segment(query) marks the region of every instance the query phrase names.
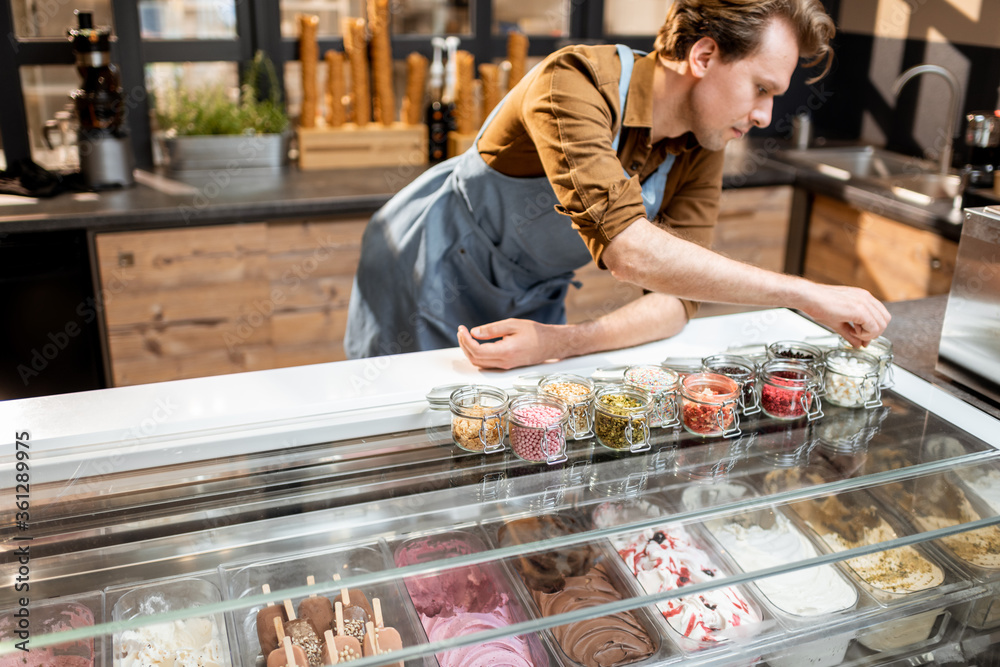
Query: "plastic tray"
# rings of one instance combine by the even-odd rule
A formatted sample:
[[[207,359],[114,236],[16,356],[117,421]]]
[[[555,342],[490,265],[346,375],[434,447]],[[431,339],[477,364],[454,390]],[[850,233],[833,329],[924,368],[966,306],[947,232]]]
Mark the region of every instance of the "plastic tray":
[[[86,594],[42,600],[30,599],[26,621],[30,621],[30,637],[104,623],[104,594],[100,590]],[[104,657],[106,643],[103,635],[95,638],[75,641],[39,649],[32,649],[27,653],[16,653],[16,659],[25,661],[15,663],[20,667],[50,667],[54,664],[62,664],[59,659],[72,660],[71,665],[102,667],[105,663]],[[21,613],[21,606],[0,608],[0,639],[22,641],[16,634],[22,616],[14,616]],[[15,600],[22,595],[14,594]],[[7,656],[0,663],[7,661]]]

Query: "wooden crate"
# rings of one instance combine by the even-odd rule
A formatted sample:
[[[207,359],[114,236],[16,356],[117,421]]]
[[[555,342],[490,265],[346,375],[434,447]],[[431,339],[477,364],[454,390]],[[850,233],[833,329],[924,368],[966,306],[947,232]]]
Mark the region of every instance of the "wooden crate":
[[[302,170],[411,165],[427,164],[428,159],[428,143],[427,128],[423,124],[411,126],[398,123],[388,127],[372,123],[361,127],[351,124],[336,128],[322,126],[297,129],[299,148],[299,165]]]

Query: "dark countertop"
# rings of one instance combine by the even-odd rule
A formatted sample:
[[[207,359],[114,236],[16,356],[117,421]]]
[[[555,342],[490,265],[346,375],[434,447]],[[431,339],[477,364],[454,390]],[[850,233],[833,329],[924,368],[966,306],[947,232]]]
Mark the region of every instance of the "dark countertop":
[[[1000,405],[972,392],[936,371],[937,353],[948,298],[947,294],[918,300],[886,303],[892,319],[884,335],[892,341],[895,363],[940,388],[1000,420]]]
[[[147,174],[135,187],[98,193],[65,194],[33,204],[0,206],[0,233],[86,229],[93,231],[111,231],[347,215],[370,215],[403,187],[425,171],[428,165],[403,164],[398,167],[303,171],[294,166],[271,170],[236,169],[234,173],[224,170],[201,172]],[[759,151],[742,151],[736,155],[728,155],[723,183],[725,188],[788,185],[794,183],[795,173],[790,167],[775,162]]]

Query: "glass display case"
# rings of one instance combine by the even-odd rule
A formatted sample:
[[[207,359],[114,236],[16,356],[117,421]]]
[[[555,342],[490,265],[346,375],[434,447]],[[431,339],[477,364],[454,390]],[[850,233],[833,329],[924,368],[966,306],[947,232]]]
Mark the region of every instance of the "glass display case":
[[[825,407],[821,419],[779,420],[762,414],[741,415],[739,436],[706,438],[675,425],[649,428],[648,449],[615,451],[592,438],[566,439],[565,460],[527,462],[507,447],[495,453],[468,451],[454,444],[452,411],[422,399],[434,374],[415,375],[412,358],[443,359],[425,352],[375,363],[347,362],[310,367],[317,395],[329,393],[330,382],[390,381],[393,390],[336,402],[321,413],[283,419],[266,414],[226,425],[188,424],[165,429],[170,387],[150,385],[148,396],[160,396],[160,413],[135,413],[142,432],[51,444],[43,456],[24,433],[2,455],[13,480],[20,450],[44,463],[30,489],[30,520],[9,516],[2,574],[11,587],[19,575],[18,548],[30,549],[31,618],[62,604],[56,621],[30,627],[32,649],[82,658],[70,664],[126,665],[148,646],[199,654],[211,664],[257,667],[282,646],[278,632],[296,639],[322,665],[325,629],[338,652],[372,653],[357,664],[485,665],[490,656],[504,655],[513,665],[631,664],[776,665],[967,664],[994,658],[1000,637],[1000,431],[995,420],[898,368],[878,408]],[[281,401],[279,376],[269,371],[240,381]],[[16,641],[17,600],[0,617],[4,651]],[[655,363],[666,356],[656,347],[620,353],[630,365]],[[599,358],[582,358],[573,369],[580,377],[606,378]],[[511,393],[532,385],[501,374],[492,383]],[[114,395],[123,406],[137,407],[129,390]]]

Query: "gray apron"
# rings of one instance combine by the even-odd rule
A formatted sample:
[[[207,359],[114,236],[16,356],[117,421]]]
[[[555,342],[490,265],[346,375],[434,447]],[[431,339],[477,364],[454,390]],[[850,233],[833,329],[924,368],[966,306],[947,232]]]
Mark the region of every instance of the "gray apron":
[[[553,210],[558,201],[547,177],[517,178],[504,175],[488,166],[475,146],[501,106],[503,100],[484,123],[470,150],[431,168],[398,193],[370,219],[363,236],[360,262],[351,294],[344,348],[350,359],[456,346],[456,331],[460,324],[472,327],[508,318],[522,318],[550,324],[566,323],[564,299],[576,270],[593,260],[587,248],[568,217]],[[642,185],[644,204],[650,221],[658,214],[673,154]],[[633,52],[626,46],[617,45],[622,68],[619,90],[622,119],[634,61]],[[612,148],[618,150],[620,127]]]

